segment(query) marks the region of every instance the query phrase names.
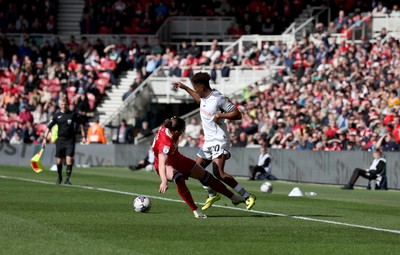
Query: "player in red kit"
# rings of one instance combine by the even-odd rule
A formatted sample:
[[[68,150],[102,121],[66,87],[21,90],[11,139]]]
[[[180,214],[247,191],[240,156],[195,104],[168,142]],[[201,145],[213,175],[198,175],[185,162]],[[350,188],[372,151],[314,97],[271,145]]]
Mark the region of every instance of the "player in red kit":
[[[187,188],[185,180],[191,177],[198,180],[204,185],[210,186],[213,189],[229,198],[235,205],[244,201],[243,197],[233,193],[223,184],[193,160],[181,154],[178,150],[178,142],[179,136],[185,131],[185,123],[183,119],[174,116],[173,118],[165,120],[154,139],[152,147],[155,155],[155,169],[161,180],[159,191],[161,193],[165,193],[168,188],[168,181],[174,182],[177,186],[177,190],[182,199],[185,201],[192,210],[196,218],[205,218],[207,217],[196,205],[188,188]]]

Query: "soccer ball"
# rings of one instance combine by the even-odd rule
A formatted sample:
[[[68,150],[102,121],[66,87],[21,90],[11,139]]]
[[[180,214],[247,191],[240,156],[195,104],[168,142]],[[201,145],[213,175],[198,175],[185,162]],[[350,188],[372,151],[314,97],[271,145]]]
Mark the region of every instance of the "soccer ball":
[[[271,193],[273,191],[273,187],[271,183],[269,182],[264,182],[261,186],[260,188],[261,192],[266,193]]]
[[[145,169],[147,172],[150,172],[154,170],[154,168],[153,164],[150,164],[146,166]]]
[[[137,212],[144,213],[148,213],[150,210],[152,206],[151,202],[149,198],[143,195],[136,197],[134,201],[133,202],[133,206],[135,211]]]

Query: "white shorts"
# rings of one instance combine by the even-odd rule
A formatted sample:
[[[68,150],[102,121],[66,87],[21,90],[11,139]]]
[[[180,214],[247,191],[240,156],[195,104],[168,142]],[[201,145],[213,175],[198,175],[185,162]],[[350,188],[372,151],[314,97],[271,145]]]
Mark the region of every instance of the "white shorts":
[[[219,157],[219,156],[223,154],[227,155],[226,159],[230,159],[231,155],[229,151],[230,146],[230,142],[212,141],[208,141],[210,142],[205,142],[198,152],[197,155],[199,157],[206,160],[212,160]]]

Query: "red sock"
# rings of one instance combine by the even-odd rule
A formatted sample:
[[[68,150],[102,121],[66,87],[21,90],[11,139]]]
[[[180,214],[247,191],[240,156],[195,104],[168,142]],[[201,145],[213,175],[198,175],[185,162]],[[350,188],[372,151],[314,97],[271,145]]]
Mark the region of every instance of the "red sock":
[[[186,185],[185,180],[184,178],[179,178],[176,183],[178,193],[181,197],[193,211],[197,209],[198,208],[194,202],[194,201],[190,192]]]
[[[233,192],[230,191],[227,187],[214,177],[211,174],[207,184],[210,187],[214,190],[220,193],[229,198],[230,198],[233,196]]]

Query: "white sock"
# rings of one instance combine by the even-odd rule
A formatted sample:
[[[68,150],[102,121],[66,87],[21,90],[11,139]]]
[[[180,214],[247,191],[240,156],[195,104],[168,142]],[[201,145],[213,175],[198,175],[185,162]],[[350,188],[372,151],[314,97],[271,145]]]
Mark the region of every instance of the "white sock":
[[[212,189],[211,187],[207,186],[203,186],[203,188],[207,191],[208,195],[208,197],[212,197],[217,195],[217,192]]]
[[[250,195],[239,183],[234,189],[236,191],[245,198],[247,199]]]

